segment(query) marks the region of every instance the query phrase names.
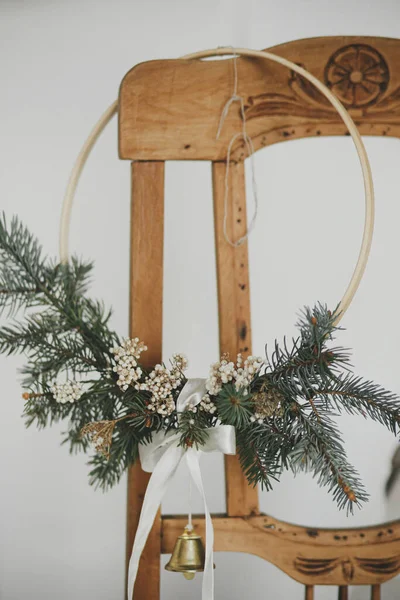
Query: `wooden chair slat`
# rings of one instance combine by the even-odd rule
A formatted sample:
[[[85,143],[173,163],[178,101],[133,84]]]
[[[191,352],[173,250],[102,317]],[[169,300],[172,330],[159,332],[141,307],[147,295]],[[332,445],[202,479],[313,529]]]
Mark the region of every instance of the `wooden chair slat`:
[[[253,554],[269,562],[303,585],[329,585],[333,586],[374,585],[381,584],[391,579],[400,572],[400,521],[365,528],[329,529],[298,526],[262,514],[258,516],[232,517],[213,515],[215,537],[214,548],[216,552],[237,552]],[[162,552],[170,553],[178,536],[186,523],[187,517],[164,515],[162,521]],[[194,516],[193,523],[200,536],[205,534],[204,518]]]
[[[371,600],[381,600],[381,585],[377,584],[372,586],[371,587]]]
[[[305,600],[314,600],[314,586],[310,586],[309,585],[305,586]]]
[[[338,596],[338,600],[348,600],[348,586],[341,586],[339,587]]]
[[[230,245],[225,238],[223,232],[226,164],[222,162],[215,162],[212,166],[217,277],[220,352],[229,354],[233,360],[239,352],[246,356],[251,353],[250,292],[249,285],[248,245],[247,241],[235,248]],[[258,493],[256,488],[249,486],[243,473],[237,456],[225,456],[226,494],[227,512],[228,516],[240,516],[258,513]],[[229,170],[229,189],[227,223],[227,233],[230,240],[235,241],[245,234],[247,228],[244,162],[232,163]]]
[[[132,168],[131,245],[130,278],[130,336],[141,338],[148,346],[148,351],[143,354],[141,360],[145,367],[150,367],[162,360],[162,309],[163,287],[163,246],[164,224],[164,162],[133,162]],[[160,514],[156,519],[142,556],[135,586],[134,597],[143,600],[154,600],[159,597],[160,585],[161,522]],[[149,477],[141,468],[139,464],[135,464],[128,473],[127,528],[126,559],[128,564],[138,523],[143,500]]]

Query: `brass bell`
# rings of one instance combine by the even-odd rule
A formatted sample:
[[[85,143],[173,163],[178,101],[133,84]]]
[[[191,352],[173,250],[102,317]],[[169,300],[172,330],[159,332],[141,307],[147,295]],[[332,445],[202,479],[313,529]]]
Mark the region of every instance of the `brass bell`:
[[[190,580],[194,578],[196,572],[200,572],[204,571],[205,557],[205,551],[201,536],[197,535],[192,529],[185,527],[184,532],[178,537],[170,560],[165,567],[166,570],[176,572],[182,573],[186,579]]]

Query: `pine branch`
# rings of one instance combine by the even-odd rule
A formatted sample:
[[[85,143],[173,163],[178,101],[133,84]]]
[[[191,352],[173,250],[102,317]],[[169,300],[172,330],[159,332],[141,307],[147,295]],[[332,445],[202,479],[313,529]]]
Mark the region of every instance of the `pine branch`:
[[[236,391],[234,384],[225,384],[214,400],[217,407],[218,415],[222,423],[231,425],[240,429],[242,429],[248,425],[252,412],[251,395],[242,390]]]
[[[179,444],[184,447],[194,447],[198,449],[205,445],[209,436],[209,420],[204,412],[200,411],[194,412],[187,410],[180,415],[179,425],[180,439]]]
[[[333,339],[336,332],[342,329],[334,324],[339,315],[338,310],[338,306],[332,313],[325,304],[317,303],[313,308],[305,307],[302,312],[296,325],[300,331],[301,342],[302,346],[308,346],[312,348],[316,348],[320,351],[326,342]]]
[[[23,396],[26,400],[23,415],[25,419],[26,426],[29,427],[34,424],[40,429],[68,418],[70,427],[64,436],[64,444],[70,431],[72,437],[77,436],[81,429],[86,423],[104,418],[113,418],[120,413],[121,399],[115,388],[114,384],[111,380],[99,379],[91,382],[85,382],[85,390],[78,403],[59,404],[54,398],[49,385],[44,381],[36,381]]]
[[[56,364],[60,363],[60,368],[71,369],[72,371],[79,370],[80,363],[83,363],[85,372],[89,369],[98,370],[98,364],[88,348],[79,337],[75,329],[68,329],[68,323],[62,321],[57,314],[48,311],[44,313],[38,313],[25,317],[25,321],[21,323],[14,321],[12,325],[0,328],[0,353],[13,354],[19,352],[24,352],[28,354],[30,362],[34,361],[36,367],[43,362],[43,356],[46,362],[54,361],[54,373],[58,371]],[[43,367],[39,367],[39,372]]]
[[[254,425],[246,428],[237,430],[236,435],[237,446],[241,467],[250,485],[254,485],[261,484],[261,487],[267,490],[272,489],[272,481],[279,481],[280,476],[284,468],[285,462],[286,449],[291,447],[291,443],[284,434],[278,431],[274,431],[266,425]]]
[[[68,264],[53,264],[42,256],[42,251],[38,242],[15,217],[11,222],[9,232],[4,215],[0,222],[0,256],[3,260],[0,266],[0,307],[10,307],[14,312],[19,308],[40,305],[46,306],[57,312],[70,329],[74,329],[81,335],[84,342],[90,347],[98,362],[100,368],[106,368],[110,346],[118,342],[117,336],[107,328],[111,313],[105,311],[101,303],[90,300],[83,295],[86,291],[92,264],[84,263],[73,257]],[[28,292],[21,294],[21,290],[28,290]]]
[[[354,414],[358,413],[364,416],[368,416],[373,420],[381,423],[396,435],[400,429],[400,398],[395,394],[370,381],[365,381],[360,377],[350,374],[340,380],[332,383],[330,387],[322,388],[315,390],[315,394],[323,398],[328,402],[332,400],[339,411],[343,409],[350,414]]]
[[[353,512],[354,503],[358,505],[367,500],[368,496],[356,471],[349,463],[344,449],[340,433],[331,419],[326,415],[319,414],[318,420],[314,414],[308,415],[304,414],[303,410],[299,410],[297,416],[293,433],[297,439],[290,456],[290,466],[295,473],[299,471],[312,471],[317,478],[319,486],[327,486],[340,509],[347,508],[348,512]]]
[[[1,269],[0,289],[5,290],[25,289],[27,286],[36,289],[38,281],[43,281],[45,270],[45,263],[46,259],[42,255],[42,249],[37,240],[19,220],[15,216],[11,221],[9,228],[8,227],[4,212],[0,218],[0,247]]]

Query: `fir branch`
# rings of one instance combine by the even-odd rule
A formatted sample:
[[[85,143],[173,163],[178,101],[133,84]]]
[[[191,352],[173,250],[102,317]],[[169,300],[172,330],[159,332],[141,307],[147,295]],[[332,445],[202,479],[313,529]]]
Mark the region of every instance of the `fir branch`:
[[[189,410],[187,410],[180,414],[179,427],[180,438],[179,445],[186,447],[194,447],[198,449],[205,445],[209,436],[207,424],[207,416],[201,411],[194,412]]]
[[[324,344],[328,341],[333,339],[336,332],[342,329],[334,324],[339,315],[338,307],[332,312],[323,303],[317,303],[313,308],[305,307],[301,313],[298,321],[296,325],[300,332],[301,342],[303,346],[315,347],[320,351]]]
[[[14,312],[18,308],[40,305],[49,307],[59,315],[69,329],[75,329],[94,354],[100,368],[106,368],[108,360],[110,347],[119,341],[116,334],[108,329],[108,323],[111,313],[105,311],[102,304],[84,297],[92,267],[92,263],[83,263],[73,256],[68,264],[56,264],[43,257],[41,248],[38,242],[16,218],[12,219],[9,232],[4,215],[0,222],[0,256],[3,260],[0,266],[0,302],[2,307],[11,307]],[[21,294],[21,289],[28,289],[29,293]]]
[[[23,370],[25,387],[32,387],[38,382],[55,380],[60,373],[71,373],[106,372],[109,368],[111,358],[109,348],[119,342],[116,334],[108,328],[110,314],[100,302],[93,301],[85,296],[93,264],[83,262],[74,257],[66,265],[54,263],[42,255],[41,245],[15,217],[8,227],[4,214],[0,222],[0,310],[8,308],[11,313],[36,306],[42,309],[34,314],[25,314],[22,319],[0,328],[0,352],[10,354],[21,352],[27,354],[28,361]]]
[[[252,410],[251,395],[242,390],[237,391],[233,384],[225,384],[214,400],[217,407],[218,415],[222,423],[231,425],[237,428],[242,429],[247,426],[252,415]]]
[[[297,439],[289,458],[291,468],[295,473],[299,471],[312,471],[317,478],[319,486],[327,486],[329,491],[333,493],[333,497],[340,509],[347,508],[348,512],[353,512],[354,504],[360,505],[367,500],[368,496],[356,471],[348,462],[341,437],[337,427],[327,415],[319,416],[318,420],[314,414],[306,415],[302,409],[297,412],[297,418],[293,425],[293,436]]]
[[[29,288],[40,288],[37,281],[43,281],[44,277],[46,259],[42,255],[42,249],[37,240],[21,222],[15,216],[11,221],[9,229],[4,212],[0,218],[0,252],[1,266],[0,289],[10,291]]]
[[[315,394],[323,398],[328,402],[332,400],[339,411],[343,409],[350,414],[354,414],[358,413],[364,416],[368,416],[373,420],[379,422],[397,435],[400,429],[400,398],[395,394],[386,390],[379,385],[352,374],[347,374],[342,380],[338,380],[328,387],[315,390]]]
[[[260,484],[262,488],[268,490],[272,489],[272,481],[278,481],[283,470],[285,462],[286,449],[291,448],[291,443],[285,434],[277,430],[273,430],[266,425],[260,425],[256,424],[243,429],[237,430],[236,435],[237,446],[240,463],[243,471],[250,485],[255,485]]]

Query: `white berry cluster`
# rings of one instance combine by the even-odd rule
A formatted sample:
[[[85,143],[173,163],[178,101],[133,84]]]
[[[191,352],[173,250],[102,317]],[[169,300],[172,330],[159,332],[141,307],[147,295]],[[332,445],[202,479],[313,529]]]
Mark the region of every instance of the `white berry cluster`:
[[[183,372],[187,367],[187,360],[185,356],[181,354],[175,354],[171,361],[171,368],[169,369],[160,364],[156,365],[154,369],[144,381],[135,385],[136,389],[150,392],[152,395],[150,402],[147,407],[149,410],[165,417],[170,415],[175,409],[175,403],[172,392],[181,385],[184,377]]]
[[[207,379],[206,386],[210,395],[217,395],[221,390],[223,385],[230,382],[234,382],[237,391],[247,388],[257,373],[263,365],[263,361],[260,357],[250,356],[244,361],[242,355],[238,353],[236,365],[233,361],[229,361],[229,357],[225,354],[220,361],[215,363],[211,366],[209,378]]]
[[[217,408],[214,402],[213,402],[208,394],[207,394],[205,395],[204,395],[199,405],[199,409],[203,411],[212,415],[216,412]]]
[[[121,345],[110,349],[110,351],[114,356],[116,364],[112,370],[118,374],[117,385],[125,392],[131,384],[138,381],[142,374],[142,370],[138,365],[138,361],[142,352],[148,350],[144,343],[139,341],[139,338],[128,338],[123,340]]]
[[[83,388],[81,383],[73,381],[68,381],[62,384],[54,383],[51,388],[51,392],[53,396],[56,401],[61,404],[72,403],[80,399],[83,393]]]

